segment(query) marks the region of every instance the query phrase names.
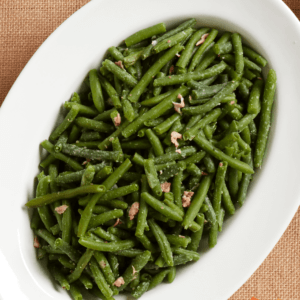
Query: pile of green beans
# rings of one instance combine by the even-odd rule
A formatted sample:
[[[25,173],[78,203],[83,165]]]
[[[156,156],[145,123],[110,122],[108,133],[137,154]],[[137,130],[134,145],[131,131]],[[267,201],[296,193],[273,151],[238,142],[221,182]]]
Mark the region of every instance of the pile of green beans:
[[[224,218],[234,214],[236,209],[244,203],[255,168],[261,168],[267,144],[276,85],[276,73],[271,68],[264,81],[261,69],[267,65],[266,59],[244,44],[239,33],[223,32],[209,28],[195,29],[196,19],[190,19],[168,32],[164,22],[142,30],[125,39],[119,47],[110,47],[99,70],[94,69],[89,72],[80,91],[64,104],[65,118],[40,145],[49,155],[39,164],[42,169],[37,178],[36,197],[25,204],[32,210],[31,225],[38,259],[46,259],[49,270],[57,282],[76,300],[83,300],[81,290],[86,289],[98,298],[110,300],[122,291],[131,293],[136,299],[165,280],[170,283],[174,281],[177,267],[200,258],[198,251],[200,242],[205,243],[211,248],[217,244],[217,238],[223,227]]]

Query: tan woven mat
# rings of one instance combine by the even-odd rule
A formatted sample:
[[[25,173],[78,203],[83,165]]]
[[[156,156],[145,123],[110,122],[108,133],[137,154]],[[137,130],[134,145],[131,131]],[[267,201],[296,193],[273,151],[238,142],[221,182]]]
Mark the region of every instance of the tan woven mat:
[[[0,104],[2,103],[9,90],[19,74],[29,59],[48,36],[66,19],[77,10],[85,4],[89,2],[88,0],[0,0]],[[229,300],[249,300],[253,297],[260,300],[300,300],[300,249],[299,245],[300,237],[300,208],[279,242],[263,263],[251,277]],[[287,4],[300,19],[300,0],[285,0]],[[250,0],[239,0],[242,1],[252,1]]]

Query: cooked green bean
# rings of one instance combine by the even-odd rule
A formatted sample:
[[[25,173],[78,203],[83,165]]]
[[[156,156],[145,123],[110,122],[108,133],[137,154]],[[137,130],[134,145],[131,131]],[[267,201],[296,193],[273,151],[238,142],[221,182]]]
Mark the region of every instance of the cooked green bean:
[[[149,185],[152,190],[157,197],[161,196],[162,195],[162,191],[159,179],[158,180],[157,172],[154,165],[154,160],[152,159],[148,159],[144,161],[144,166],[145,172],[147,179]]]
[[[62,288],[67,289],[65,290],[70,290],[70,284],[69,284],[67,279],[64,275],[58,268],[57,266],[50,264],[48,266],[50,272],[55,279],[56,280],[58,281]]]
[[[265,67],[267,64],[267,60],[265,60],[262,56],[258,54],[253,50],[248,47],[243,45],[243,51],[245,56],[246,56],[253,61],[254,61],[260,65],[260,66]]]
[[[254,155],[254,167],[259,168],[262,164],[263,158],[265,153],[270,126],[271,120],[271,112],[275,94],[276,86],[276,81],[277,79],[275,71],[271,69],[268,74],[265,85],[262,103],[261,116],[260,122]]]
[[[96,117],[99,113],[98,110],[92,107],[87,106],[73,102],[65,102],[64,105],[65,108],[68,109],[72,109],[73,106],[75,106],[79,107],[79,115],[84,115],[92,117]]]
[[[260,112],[261,108],[261,103],[260,98],[263,88],[263,80],[261,80],[257,79],[254,84],[251,91],[249,98],[247,110],[248,113],[257,115]]]
[[[89,72],[89,81],[91,89],[93,102],[97,110],[101,113],[105,110],[105,105],[100,82],[96,69],[94,69]]]

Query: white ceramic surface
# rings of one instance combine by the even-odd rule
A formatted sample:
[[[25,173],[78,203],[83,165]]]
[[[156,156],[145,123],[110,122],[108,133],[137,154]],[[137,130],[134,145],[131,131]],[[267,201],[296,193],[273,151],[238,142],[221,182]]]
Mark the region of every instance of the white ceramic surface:
[[[65,291],[55,288],[44,269],[36,259],[29,222],[28,213],[23,204],[33,195],[33,182],[38,170],[40,155],[39,143],[50,135],[61,106],[79,86],[89,69],[98,66],[107,48],[118,43],[133,32],[164,20],[169,27],[191,17],[197,18],[198,26],[212,26],[223,30],[238,31],[248,42],[268,59],[269,65],[278,72],[278,87],[274,112],[274,119],[267,156],[262,169],[256,175],[249,195],[245,204],[233,217],[228,220],[215,248],[204,253],[199,261],[179,271],[175,281],[172,285],[164,284],[144,295],[142,299],[185,299],[224,300],[229,298],[250,276],[263,261],[284,232],[296,211],[299,204],[300,180],[299,163],[300,135],[300,108],[298,80],[300,76],[300,27],[297,19],[281,0],[163,0],[141,0],[114,1],[94,0],[78,11],[59,27],[44,43],[31,59],[18,78],[0,110],[0,196],[1,200],[0,219],[1,236],[0,243],[0,299],[7,300],[31,300],[70,299]]]

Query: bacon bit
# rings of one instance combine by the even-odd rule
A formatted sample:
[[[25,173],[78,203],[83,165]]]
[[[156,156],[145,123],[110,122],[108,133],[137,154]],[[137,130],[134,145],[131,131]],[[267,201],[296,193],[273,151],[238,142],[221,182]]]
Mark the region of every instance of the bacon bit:
[[[114,123],[117,128],[121,123],[121,117],[119,113],[118,113],[116,117],[114,117]]]
[[[104,269],[106,265],[106,264],[102,259],[102,262],[101,260],[99,264],[102,269]]]
[[[170,75],[172,75],[173,74],[175,69],[174,65],[172,65],[169,70]]]
[[[157,43],[157,41],[155,40],[154,41],[153,39],[152,44],[154,47]]]
[[[62,205],[60,206],[55,208],[55,211],[59,214],[63,214],[66,210],[68,207],[67,205]]]
[[[192,96],[190,94],[189,96],[189,100],[192,100]]]
[[[161,207],[161,209],[164,209],[164,207]]]
[[[177,98],[181,100],[181,103],[173,102],[172,102],[174,106],[175,111],[181,114],[181,110],[180,109],[184,107],[185,107],[184,99],[182,95],[180,94],[178,94]]]
[[[168,78],[171,78],[171,76],[168,76]]]
[[[235,103],[234,99],[233,101],[230,102],[230,105],[236,104]]]
[[[231,81],[234,83],[236,81]]]
[[[133,220],[135,215],[138,213],[139,209],[139,204],[138,202],[134,202],[131,207],[129,211],[129,216],[130,220]]]
[[[170,40],[166,41],[169,43],[172,41]]]
[[[171,134],[171,142],[175,145],[176,149],[179,145],[178,141],[176,140],[178,139],[182,139],[182,134],[179,133],[175,131],[174,130]]]
[[[204,220],[204,224],[208,223],[208,221],[206,220]]]
[[[125,282],[123,278],[124,277],[119,277],[113,284],[114,286],[121,287],[121,285],[125,284]]]
[[[122,61],[118,61],[114,63],[122,69],[124,69],[124,67]]]
[[[165,182],[161,184],[161,188],[163,192],[168,193],[170,192],[171,183]]]
[[[184,191],[184,194],[182,198],[182,206],[185,207],[189,207],[191,203],[191,198],[194,194],[194,192]]]
[[[185,236],[179,235],[180,238],[185,238]]]
[[[221,163],[220,161],[219,166],[222,167],[223,165],[222,161]]]
[[[91,159],[85,159],[87,160],[83,162],[82,165],[84,165],[91,161]]]
[[[40,244],[37,235],[36,237],[35,235],[34,240],[33,246],[36,248],[40,248]]]
[[[220,54],[217,56],[220,57]]]
[[[208,175],[208,173],[202,171],[201,174],[202,175]]]
[[[178,149],[174,151],[178,153],[181,154],[181,151],[182,150]]]
[[[118,218],[113,226],[114,227],[120,224],[122,224],[122,221]]]
[[[78,139],[76,142],[77,143],[79,143]]]
[[[111,143],[114,139],[114,137],[111,137],[109,140]]]
[[[178,53],[176,53],[176,56],[178,57],[182,56]]]
[[[136,272],[137,273],[139,272],[135,270],[134,266],[132,266],[133,272],[133,276]]]
[[[260,77],[257,78],[260,80],[262,80],[262,78]]]
[[[208,33],[203,35],[202,35],[200,40],[196,43],[196,46],[198,46],[204,43],[204,42],[209,35]]]
[[[158,171],[161,173],[159,174],[163,174],[163,171],[162,170]]]

